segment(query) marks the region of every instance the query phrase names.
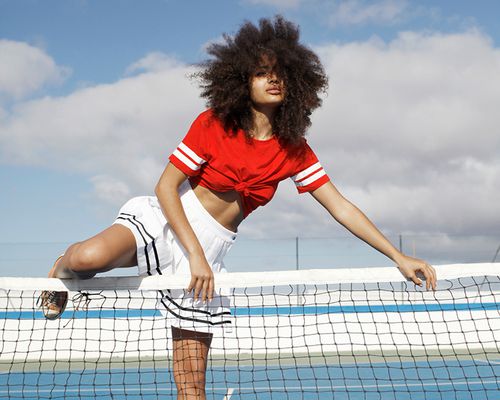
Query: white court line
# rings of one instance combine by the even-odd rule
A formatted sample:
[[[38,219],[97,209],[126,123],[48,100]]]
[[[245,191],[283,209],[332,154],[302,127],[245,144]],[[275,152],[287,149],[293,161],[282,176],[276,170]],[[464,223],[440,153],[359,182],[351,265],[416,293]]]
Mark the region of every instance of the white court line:
[[[495,361],[487,360],[489,361],[479,359],[478,360],[474,360],[475,363],[482,363],[487,365],[492,364],[496,365],[500,365],[500,361]]]
[[[434,383],[382,384],[376,385],[322,386],[285,386],[245,387],[240,387],[228,389],[226,393],[231,394],[236,390],[241,392],[244,391],[279,391],[322,390],[334,390],[345,389],[343,390],[358,389],[388,388],[413,387],[444,386],[456,386],[480,384],[496,384],[500,383],[499,379],[495,380],[483,381],[480,380],[472,381],[453,381],[440,383],[438,382]],[[11,393],[9,394],[22,393],[28,394],[31,393],[73,393],[96,392],[111,393],[121,391],[163,392],[171,391],[171,388],[143,388],[139,387],[133,388],[127,386],[119,390],[114,390],[102,388],[86,389],[57,389],[53,390],[49,389],[15,390],[0,390],[0,394]],[[207,391],[223,391],[228,388],[214,388],[206,388]]]
[[[232,388],[228,388],[227,392],[223,400],[230,400],[231,397],[234,391],[234,389]]]

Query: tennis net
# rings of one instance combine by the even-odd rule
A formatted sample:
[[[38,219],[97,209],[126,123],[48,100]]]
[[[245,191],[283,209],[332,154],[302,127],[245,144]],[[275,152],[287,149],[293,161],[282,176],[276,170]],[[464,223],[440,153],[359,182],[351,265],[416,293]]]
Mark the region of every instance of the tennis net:
[[[438,265],[438,287],[436,291],[426,291],[405,280],[395,268],[316,270],[221,274],[216,276],[216,284],[232,312],[212,328],[213,337],[208,361],[206,389],[208,399],[304,399],[498,399],[500,391],[500,264]],[[168,311],[162,302],[169,290],[180,290],[187,286],[190,277],[155,276],[144,278],[103,277],[84,281],[26,278],[0,278],[0,399],[92,399],[153,399],[177,398],[172,371],[172,337],[169,327],[176,314],[186,318],[182,305]],[[36,304],[42,289],[70,290],[67,310],[59,320],[47,321]]]

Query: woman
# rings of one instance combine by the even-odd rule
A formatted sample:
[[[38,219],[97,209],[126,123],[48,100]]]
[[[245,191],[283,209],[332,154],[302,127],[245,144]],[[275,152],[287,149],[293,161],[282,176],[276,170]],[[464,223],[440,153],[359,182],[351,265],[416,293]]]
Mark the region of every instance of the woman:
[[[435,288],[436,278],[434,269],[423,261],[404,255],[393,246],[357,207],[342,196],[332,183],[304,138],[311,112],[321,104],[318,94],[326,89],[327,79],[319,59],[311,50],[300,44],[298,28],[278,15],[274,20],[262,19],[258,27],[246,22],[234,37],[224,36],[225,42],[213,44],[207,49],[212,58],[200,66],[199,78],[209,109],[198,116],[185,137],[173,153],[156,187],[156,197],[139,197],[126,202],[113,225],[90,239],[71,245],[56,262],[49,273],[49,277],[67,278],[71,277],[86,278],[115,267],[138,266],[140,274],[191,273],[191,280],[187,291],[165,291],[162,303],[178,319],[172,328],[174,344],[174,375],[180,398],[205,399],[205,374],[212,327],[226,323],[227,308],[223,297],[214,292],[214,272],[224,271],[223,258],[235,240],[238,226],[252,211],[268,202],[273,196],[279,182],[291,177],[300,193],[309,192],[340,223],[357,236],[394,261],[404,276],[417,284],[422,284],[416,273],[425,275],[427,288]],[[42,307],[48,319],[58,318],[66,306],[67,292],[43,292]]]

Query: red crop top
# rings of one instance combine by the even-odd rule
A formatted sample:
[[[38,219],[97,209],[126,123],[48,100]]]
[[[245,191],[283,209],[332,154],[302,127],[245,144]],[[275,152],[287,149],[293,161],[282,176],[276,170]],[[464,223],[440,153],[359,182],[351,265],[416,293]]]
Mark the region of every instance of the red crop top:
[[[280,181],[291,177],[295,184],[299,193],[311,192],[330,180],[304,138],[303,149],[292,153],[280,145],[279,141],[274,137],[268,140],[262,141],[247,138],[244,132],[240,130],[235,134],[227,133],[218,119],[213,116],[211,110],[207,110],[197,117],[185,137],[174,152],[168,158],[176,167],[189,176],[190,181],[217,192],[236,191],[240,193],[245,217],[258,207],[266,204],[272,199]]]

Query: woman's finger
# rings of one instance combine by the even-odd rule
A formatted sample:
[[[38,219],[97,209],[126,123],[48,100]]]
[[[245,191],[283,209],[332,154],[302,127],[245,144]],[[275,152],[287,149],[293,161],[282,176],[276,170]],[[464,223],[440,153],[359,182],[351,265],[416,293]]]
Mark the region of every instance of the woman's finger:
[[[424,268],[424,274],[426,281],[426,290],[429,290],[433,284],[433,278],[432,274],[430,270],[426,265]]]
[[[214,279],[212,276],[209,281],[208,289],[209,301],[212,301],[214,296]]]
[[[426,282],[426,290],[431,290],[429,289],[435,290],[436,288],[436,283],[437,279],[435,271],[433,267],[428,264],[423,264],[425,265],[419,266],[418,271],[422,273],[425,278]]]
[[[430,266],[433,276],[434,279],[433,280],[434,284],[433,289],[436,290],[437,284],[437,274],[434,267]]]
[[[196,283],[196,278],[193,276],[191,276],[190,284],[189,285],[187,289],[187,292],[190,293],[193,289]]]
[[[430,290],[432,286],[433,290],[435,288],[435,284],[434,275],[431,268],[428,264],[424,264],[420,269],[424,276],[426,281],[426,290]]]
[[[204,280],[201,281],[201,289],[200,300],[204,303],[205,303],[208,296],[207,290],[208,286],[208,281],[204,279]]]
[[[412,272],[409,277],[413,282],[415,284],[419,286],[422,286],[422,282],[421,279],[419,279],[415,273],[416,272]]]
[[[197,301],[200,297],[200,293],[202,292],[203,284],[203,280],[202,280],[198,278],[196,282],[194,294],[193,299],[194,297],[194,301]]]

